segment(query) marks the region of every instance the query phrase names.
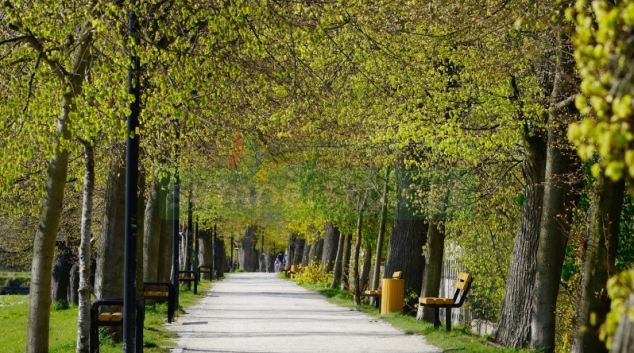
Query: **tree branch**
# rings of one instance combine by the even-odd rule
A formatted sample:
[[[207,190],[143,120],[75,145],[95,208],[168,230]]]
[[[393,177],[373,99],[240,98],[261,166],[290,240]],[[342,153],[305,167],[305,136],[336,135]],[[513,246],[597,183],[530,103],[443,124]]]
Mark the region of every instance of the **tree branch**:
[[[2,45],[6,44],[23,40],[27,38],[29,36],[23,35],[25,36],[21,36],[0,41],[0,45]]]
[[[566,107],[574,101],[578,95],[579,94],[575,94],[575,95],[569,97],[557,103],[551,105],[550,110],[550,112],[555,112]]]

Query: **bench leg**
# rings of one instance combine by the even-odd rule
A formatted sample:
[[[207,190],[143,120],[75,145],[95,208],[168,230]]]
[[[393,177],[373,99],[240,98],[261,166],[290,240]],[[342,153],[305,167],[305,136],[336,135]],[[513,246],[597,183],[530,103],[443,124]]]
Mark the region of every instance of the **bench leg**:
[[[439,317],[439,308],[440,307],[436,306],[434,308],[434,327],[437,328],[441,326],[440,320]]]
[[[445,308],[446,312],[446,331],[449,332],[451,331],[451,325],[452,327],[451,318],[451,307],[447,307]]]

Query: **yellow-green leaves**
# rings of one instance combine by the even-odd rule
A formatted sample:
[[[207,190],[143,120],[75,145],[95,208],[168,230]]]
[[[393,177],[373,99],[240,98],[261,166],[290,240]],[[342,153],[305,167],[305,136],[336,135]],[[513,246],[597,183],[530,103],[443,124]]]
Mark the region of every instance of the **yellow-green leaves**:
[[[623,1],[614,6],[603,0],[593,1],[589,10],[585,5],[586,1],[578,0],[574,9],[567,9],[567,16],[576,22],[577,28],[574,42],[576,46],[575,57],[582,81],[580,86],[582,95],[576,99],[576,107],[585,117],[584,121],[570,125],[568,133],[569,140],[576,145],[580,156],[586,161],[598,156],[600,161],[593,169],[593,174],[598,174],[598,167],[603,168],[607,176],[614,180],[621,178],[626,173],[633,177],[634,167],[632,158],[624,158],[631,154],[634,135],[632,131],[633,104],[632,97],[632,82],[625,82],[634,58],[625,44],[631,36],[631,32],[628,28],[634,21],[634,1]]]

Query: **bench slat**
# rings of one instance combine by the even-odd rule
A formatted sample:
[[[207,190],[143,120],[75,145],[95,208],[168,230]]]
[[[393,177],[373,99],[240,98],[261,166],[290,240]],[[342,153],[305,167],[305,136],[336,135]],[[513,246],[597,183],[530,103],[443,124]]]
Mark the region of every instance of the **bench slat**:
[[[111,313],[100,313],[98,319],[99,317],[99,321],[110,321],[111,319]]]
[[[469,283],[465,282],[457,281],[454,283],[454,287],[463,291],[464,291],[469,287]]]
[[[472,275],[468,273],[467,273],[462,272],[458,274],[458,279],[462,280],[466,282],[470,282],[472,279]]]
[[[144,296],[149,297],[167,297],[169,296],[169,292],[162,292],[154,291],[150,291],[148,292],[144,292]]]
[[[369,290],[364,292],[365,295],[381,295],[382,293],[382,291],[380,290]]]
[[[113,313],[112,314],[110,320],[115,322],[119,322],[122,321],[123,317],[123,314],[120,312],[115,312]]]

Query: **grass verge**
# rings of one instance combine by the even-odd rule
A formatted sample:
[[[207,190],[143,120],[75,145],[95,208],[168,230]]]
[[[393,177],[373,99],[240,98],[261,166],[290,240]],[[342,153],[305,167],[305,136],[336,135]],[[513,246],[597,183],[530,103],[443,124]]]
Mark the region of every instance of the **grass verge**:
[[[356,309],[371,316],[378,318],[388,323],[407,334],[423,335],[427,342],[438,347],[447,352],[458,353],[526,353],[535,352],[527,349],[521,350],[496,346],[490,341],[488,336],[482,336],[468,332],[465,328],[457,326],[453,327],[451,332],[446,332],[443,327],[435,329],[431,323],[416,321],[415,317],[403,315],[399,313],[393,313],[386,315],[380,315],[379,310],[373,306],[369,305],[354,306],[352,295],[348,292],[342,291],[338,289],[324,288],[324,285],[310,284],[300,285],[309,290],[317,292],[327,297],[329,302],[342,306]],[[283,273],[279,278],[284,278]]]
[[[26,335],[29,295],[2,295],[0,299],[0,352],[5,353],[19,353],[24,352]],[[144,352],[153,353],[162,353],[169,352],[169,347],[176,347],[174,340],[177,336],[165,329],[165,325],[167,317],[167,305],[165,303],[150,306],[146,306],[144,332]],[[77,307],[72,305],[67,310],[51,310],[49,345],[49,353],[65,353],[74,351],[76,346],[77,324]],[[198,284],[198,294],[194,295],[192,291],[181,286],[179,294],[179,302],[181,307],[176,311],[178,316],[184,314],[183,309],[193,305],[206,296],[205,292],[212,288],[212,282],[204,281]],[[122,343],[113,343],[105,334],[100,338],[101,343],[100,352],[105,353],[118,353],[122,351]]]
[[[0,279],[29,279],[30,277],[30,272],[0,272]]]

